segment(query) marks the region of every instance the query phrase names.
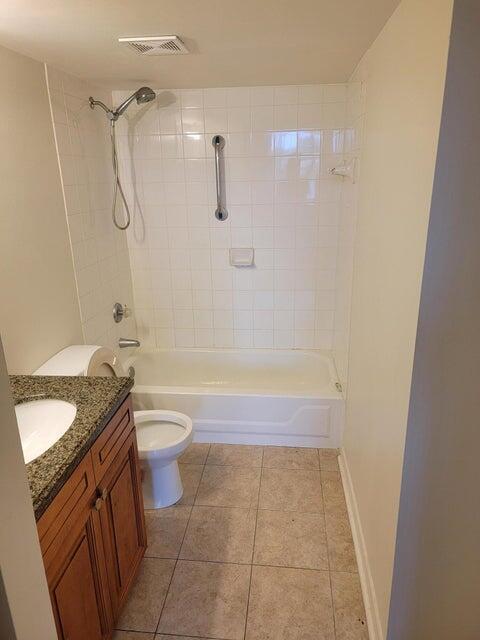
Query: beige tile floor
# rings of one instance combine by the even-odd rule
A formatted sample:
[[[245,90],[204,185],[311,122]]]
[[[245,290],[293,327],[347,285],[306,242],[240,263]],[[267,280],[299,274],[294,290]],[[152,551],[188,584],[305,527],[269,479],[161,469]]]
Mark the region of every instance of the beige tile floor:
[[[176,506],[146,513],[148,547],[139,575],[120,620],[113,640],[369,640],[351,533],[338,465],[336,451],[239,445],[192,444],[179,460],[185,494]]]

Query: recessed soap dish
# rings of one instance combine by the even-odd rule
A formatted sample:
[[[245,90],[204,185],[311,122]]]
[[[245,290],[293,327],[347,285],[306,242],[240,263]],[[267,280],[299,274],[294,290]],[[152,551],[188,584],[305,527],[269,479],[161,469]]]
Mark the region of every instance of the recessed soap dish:
[[[246,267],[254,265],[254,248],[231,248],[229,254],[230,252],[230,265],[238,267]]]
[[[352,158],[350,161],[341,163],[340,165],[331,168],[328,172],[332,175],[350,178],[354,184],[356,180],[356,159]]]

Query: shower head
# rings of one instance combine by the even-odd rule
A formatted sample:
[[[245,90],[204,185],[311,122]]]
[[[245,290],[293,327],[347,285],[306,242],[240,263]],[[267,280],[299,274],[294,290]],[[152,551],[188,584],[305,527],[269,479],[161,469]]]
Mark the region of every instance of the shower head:
[[[156,95],[154,91],[149,87],[142,87],[135,92],[137,104],[143,104],[151,101],[155,99]]]
[[[144,104],[149,102],[155,99],[156,95],[154,91],[149,87],[141,87],[128,98],[118,106],[114,113],[117,117],[123,114],[133,101],[136,100],[137,104]]]
[[[109,109],[104,103],[91,97],[89,99],[89,104],[92,109],[96,106],[100,106],[107,114],[107,116],[113,124],[126,110],[135,99],[138,105],[145,104],[155,99],[157,94],[149,87],[144,86],[140,88],[130,96],[114,110]]]

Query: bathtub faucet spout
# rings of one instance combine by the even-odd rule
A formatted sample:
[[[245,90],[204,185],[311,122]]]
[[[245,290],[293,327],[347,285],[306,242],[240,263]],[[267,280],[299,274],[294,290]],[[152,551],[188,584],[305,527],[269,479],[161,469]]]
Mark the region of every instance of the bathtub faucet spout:
[[[119,340],[118,344],[119,348],[136,347],[140,347],[140,341],[135,339],[119,338]]]

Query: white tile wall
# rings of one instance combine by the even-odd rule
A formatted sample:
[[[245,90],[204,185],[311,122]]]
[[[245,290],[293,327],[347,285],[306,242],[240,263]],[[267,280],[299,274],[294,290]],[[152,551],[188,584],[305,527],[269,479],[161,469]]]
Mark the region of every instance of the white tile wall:
[[[160,347],[331,348],[333,343],[336,270],[342,179],[330,176],[328,170],[344,157],[347,85],[222,88],[175,91],[159,90],[156,102],[133,109],[119,123],[119,141],[123,177],[130,182],[129,195],[135,208],[134,223],[128,235],[138,329],[142,341]],[[227,222],[219,222],[214,218],[215,201],[212,135],[221,133],[225,138]],[[229,266],[229,247],[255,247],[255,267],[242,269]],[[114,103],[124,98],[126,94],[114,91]]]
[[[57,145],[79,300],[84,339],[86,343],[116,347],[120,333],[128,337],[136,337],[135,321],[133,317],[126,319],[120,324],[115,324],[112,317],[113,303],[119,301],[133,307],[133,298],[128,250],[125,233],[115,229],[112,223],[110,209],[113,182],[110,156],[109,125],[104,113],[99,109],[92,111],[88,104],[88,96],[93,95],[107,104],[111,102],[111,96],[100,89],[49,67],[47,71],[53,121]]]
[[[355,164],[355,182],[346,178],[343,180],[342,199],[338,231],[338,245],[337,266],[335,290],[335,308],[334,341],[333,347],[335,360],[339,377],[345,391],[347,391],[348,369],[348,358],[350,334],[350,317],[354,256],[354,245],[356,225],[358,192],[360,177],[362,144],[366,104],[366,80],[363,67],[359,66],[348,85],[347,94],[347,127],[345,131],[345,162],[351,162],[354,158]]]

